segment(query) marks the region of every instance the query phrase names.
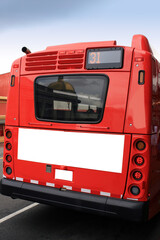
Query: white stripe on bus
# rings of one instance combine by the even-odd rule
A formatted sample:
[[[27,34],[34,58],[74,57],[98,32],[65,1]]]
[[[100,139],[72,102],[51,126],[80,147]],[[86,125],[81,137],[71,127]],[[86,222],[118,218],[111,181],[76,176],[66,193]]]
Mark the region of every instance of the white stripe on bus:
[[[130,198],[126,198],[129,200],[139,201],[137,200],[139,199]]]
[[[92,190],[88,189],[81,188],[81,192],[87,193],[91,193],[91,191]]]
[[[39,182],[36,180],[30,180],[30,182],[34,184],[38,184]]]
[[[111,195],[111,193],[106,192],[102,192],[101,190],[100,195],[105,196],[106,196],[110,197]]]
[[[53,187],[55,187],[55,184],[53,183],[46,182],[46,186]]]
[[[17,177],[16,178],[17,181],[22,181],[23,183],[23,178]]]
[[[63,189],[64,188],[68,190],[72,190],[72,186],[69,186],[63,185]]]

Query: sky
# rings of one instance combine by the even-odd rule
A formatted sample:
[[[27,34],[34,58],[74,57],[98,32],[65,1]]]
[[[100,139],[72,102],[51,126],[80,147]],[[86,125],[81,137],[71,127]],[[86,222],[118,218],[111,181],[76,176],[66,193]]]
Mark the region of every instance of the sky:
[[[10,71],[12,62],[16,59],[25,55],[21,50],[23,46],[27,47],[33,52],[43,50],[48,46],[79,42],[116,40],[118,45],[131,46],[132,36],[135,34],[143,34],[148,38],[152,47],[160,54],[160,0],[136,0],[132,1],[126,0],[26,0],[0,0],[0,74],[2,74]]]

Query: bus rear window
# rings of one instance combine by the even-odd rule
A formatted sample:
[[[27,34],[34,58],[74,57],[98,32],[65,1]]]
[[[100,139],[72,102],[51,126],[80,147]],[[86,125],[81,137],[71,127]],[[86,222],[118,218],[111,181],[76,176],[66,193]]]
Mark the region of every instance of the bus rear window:
[[[40,77],[36,78],[35,83],[35,111],[37,120],[51,121],[74,122],[97,122],[101,121],[103,113],[108,85],[109,80],[107,76],[103,75],[58,75],[54,76],[48,76]]]

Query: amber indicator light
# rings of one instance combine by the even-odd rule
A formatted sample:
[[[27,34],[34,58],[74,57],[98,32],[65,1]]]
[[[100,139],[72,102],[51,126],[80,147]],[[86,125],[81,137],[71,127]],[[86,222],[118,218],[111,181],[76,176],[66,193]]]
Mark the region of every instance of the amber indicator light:
[[[6,145],[6,149],[9,150],[13,149],[12,148],[12,147],[11,143],[7,143]]]
[[[6,136],[9,140],[12,136],[12,135],[11,131],[6,131]]]
[[[137,141],[136,146],[136,148],[140,151],[144,150],[146,146],[145,142],[143,141]]]
[[[133,178],[138,181],[142,179],[142,173],[139,171],[135,171],[133,174]]]
[[[7,162],[11,162],[12,161],[12,157],[8,154],[7,156],[6,154],[6,160]]]
[[[15,86],[15,75],[12,75],[11,78],[11,85],[10,83],[11,87]]]
[[[139,85],[143,85],[145,82],[145,71],[141,70],[140,72],[139,70],[139,74],[138,83]]]
[[[144,158],[141,156],[137,156],[136,155],[135,160],[136,165],[141,166],[144,164]]]

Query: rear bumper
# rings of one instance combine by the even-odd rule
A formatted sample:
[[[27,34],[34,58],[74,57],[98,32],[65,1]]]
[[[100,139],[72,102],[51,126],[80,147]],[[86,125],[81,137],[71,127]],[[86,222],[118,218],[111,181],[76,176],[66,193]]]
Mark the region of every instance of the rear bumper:
[[[71,191],[63,191],[55,188],[49,187],[28,183],[21,182],[7,179],[3,178],[0,184],[0,192],[4,195],[10,196],[13,198],[17,198],[53,205],[69,207],[75,209],[85,210],[90,212],[101,213],[107,215],[118,217],[135,221],[146,221],[148,218],[148,210],[149,202],[142,202],[127,200],[108,197],[101,196],[90,194]]]

